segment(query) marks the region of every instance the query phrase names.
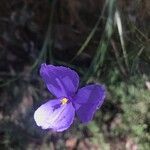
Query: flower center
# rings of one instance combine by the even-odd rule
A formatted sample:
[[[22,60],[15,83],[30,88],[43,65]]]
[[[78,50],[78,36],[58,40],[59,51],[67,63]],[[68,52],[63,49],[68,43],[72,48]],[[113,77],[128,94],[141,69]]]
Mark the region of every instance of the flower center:
[[[61,98],[61,104],[64,105],[68,102],[68,99],[67,98],[63,98],[62,100]]]

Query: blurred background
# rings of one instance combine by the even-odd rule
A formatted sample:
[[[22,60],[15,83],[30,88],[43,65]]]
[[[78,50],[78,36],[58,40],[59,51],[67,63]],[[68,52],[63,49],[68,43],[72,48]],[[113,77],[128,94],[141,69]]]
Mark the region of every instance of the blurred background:
[[[51,0],[44,0],[40,1],[34,0],[1,0],[0,3],[0,150],[75,150],[150,150],[150,0]],[[42,129],[37,127],[33,119],[33,113],[44,102],[52,97],[46,88],[39,74],[39,70],[40,64],[45,62],[50,64],[67,66],[77,71],[80,76],[80,86],[91,83],[100,83],[105,85],[107,89],[107,97],[102,107],[96,113],[92,122],[87,125],[83,125],[76,119],[71,127],[66,131],[61,133],[57,133]]]

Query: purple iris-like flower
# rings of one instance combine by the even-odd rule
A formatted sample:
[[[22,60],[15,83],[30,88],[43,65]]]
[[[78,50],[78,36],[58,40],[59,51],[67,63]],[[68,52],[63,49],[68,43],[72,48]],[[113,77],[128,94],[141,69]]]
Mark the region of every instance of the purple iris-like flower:
[[[86,123],[92,120],[94,114],[97,108],[99,108],[102,104],[104,100],[105,96],[105,90],[103,86],[98,84],[96,84],[88,85],[82,88],[78,89],[79,83],[79,77],[77,73],[69,68],[68,68],[61,66],[57,66],[42,64],[40,70],[40,74],[45,82],[48,89],[54,96],[55,94],[56,99],[52,100],[50,100],[46,103],[42,105],[35,111],[34,116],[37,125],[42,127],[42,129],[52,129],[59,132],[63,131],[69,128],[71,124],[72,124],[76,113],[78,117],[81,121],[82,123]]]

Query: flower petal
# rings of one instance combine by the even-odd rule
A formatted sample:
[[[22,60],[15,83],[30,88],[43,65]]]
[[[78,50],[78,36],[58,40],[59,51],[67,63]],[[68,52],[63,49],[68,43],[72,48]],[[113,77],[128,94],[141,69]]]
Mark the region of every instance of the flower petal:
[[[61,66],[57,66],[42,64],[40,69],[40,73],[47,86],[47,87],[52,94],[54,94],[57,98],[67,96],[72,96],[77,90],[79,83],[79,77],[77,73],[69,68],[68,68]]]
[[[42,105],[36,110],[34,114],[34,118],[36,122],[37,125],[40,126],[44,129],[52,129],[59,132],[62,131],[63,131],[70,127],[70,126],[73,122],[74,117],[75,113],[75,111],[71,103],[66,104],[62,105],[61,104],[60,99],[56,99],[58,100],[51,100],[46,103]]]
[[[94,114],[97,108],[99,108],[102,104],[104,100],[105,96],[105,90],[103,86],[95,84],[96,85],[92,85],[86,86],[80,89],[79,90],[76,96],[75,95],[74,104],[76,111],[77,115],[82,122],[85,123],[86,123],[92,120]]]

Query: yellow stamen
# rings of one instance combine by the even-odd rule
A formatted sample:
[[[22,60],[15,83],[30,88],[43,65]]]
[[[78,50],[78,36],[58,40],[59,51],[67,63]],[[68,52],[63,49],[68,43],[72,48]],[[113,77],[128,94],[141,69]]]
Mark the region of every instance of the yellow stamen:
[[[61,101],[62,105],[66,104],[68,101],[68,99],[67,98],[63,98]]]

